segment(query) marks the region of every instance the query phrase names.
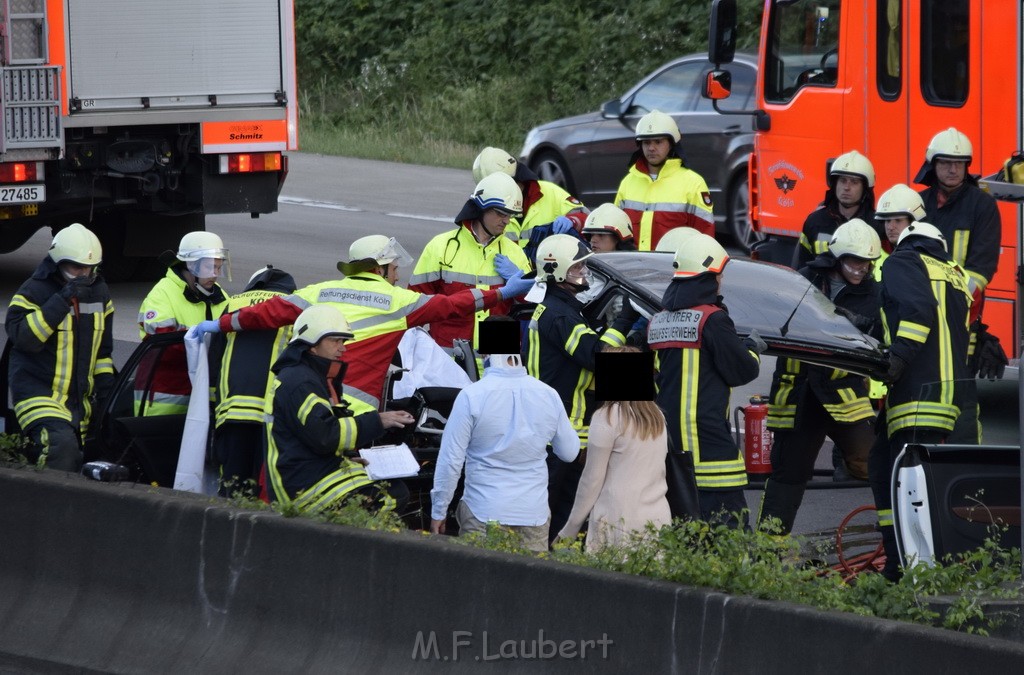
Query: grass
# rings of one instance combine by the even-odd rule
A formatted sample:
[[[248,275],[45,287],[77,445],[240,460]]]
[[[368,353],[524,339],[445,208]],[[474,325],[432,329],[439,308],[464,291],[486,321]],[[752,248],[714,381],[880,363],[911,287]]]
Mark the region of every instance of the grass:
[[[396,131],[370,123],[357,126],[338,126],[322,118],[300,119],[300,147],[303,152],[461,169],[469,169],[478,151],[474,146],[433,136],[417,128],[404,127]]]

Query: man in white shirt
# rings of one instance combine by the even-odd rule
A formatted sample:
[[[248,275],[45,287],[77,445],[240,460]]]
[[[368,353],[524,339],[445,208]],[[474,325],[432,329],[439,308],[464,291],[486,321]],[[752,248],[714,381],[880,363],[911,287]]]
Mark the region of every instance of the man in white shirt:
[[[447,513],[464,464],[466,473],[463,496],[455,512],[461,533],[486,532],[487,522],[496,522],[518,533],[526,549],[539,552],[548,550],[549,510],[546,447],[549,442],[556,456],[566,462],[574,461],[579,453],[580,442],[554,389],[529,375],[522,365],[519,350],[519,325],[512,321],[486,321],[480,324],[481,353],[491,353],[485,360],[484,378],[462,390],[457,397],[443,435],[431,495],[431,533],[444,533]]]

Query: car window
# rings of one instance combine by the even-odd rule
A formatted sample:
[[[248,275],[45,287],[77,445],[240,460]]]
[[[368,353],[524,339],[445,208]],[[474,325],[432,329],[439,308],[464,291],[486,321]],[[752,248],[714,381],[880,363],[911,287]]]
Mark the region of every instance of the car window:
[[[732,77],[732,87],[730,96],[723,100],[719,101],[719,107],[723,110],[746,110],[753,106],[751,102],[757,72],[752,68],[746,65],[735,62],[728,67]],[[713,100],[700,96],[696,108],[696,112],[714,112]],[[702,75],[703,79],[712,67],[707,67]]]
[[[653,110],[669,113],[691,111],[695,104],[695,98],[699,96],[699,78],[705,65],[703,61],[694,61],[665,70],[653,78],[634,94],[627,111],[627,115],[643,115]]]

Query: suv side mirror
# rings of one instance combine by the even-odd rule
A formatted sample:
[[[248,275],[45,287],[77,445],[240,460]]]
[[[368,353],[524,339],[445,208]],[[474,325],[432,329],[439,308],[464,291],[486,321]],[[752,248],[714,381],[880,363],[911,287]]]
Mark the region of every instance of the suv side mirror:
[[[737,9],[735,0],[713,0],[710,18],[709,41],[709,60],[717,65],[731,63],[735,54],[736,40]]]
[[[601,109],[602,115],[607,118],[622,118],[622,108],[621,101],[615,98],[614,100],[608,101],[602,104]]]
[[[703,97],[715,100],[722,100],[729,97],[731,93],[731,72],[722,70],[714,70],[707,73],[703,86],[702,93]]]

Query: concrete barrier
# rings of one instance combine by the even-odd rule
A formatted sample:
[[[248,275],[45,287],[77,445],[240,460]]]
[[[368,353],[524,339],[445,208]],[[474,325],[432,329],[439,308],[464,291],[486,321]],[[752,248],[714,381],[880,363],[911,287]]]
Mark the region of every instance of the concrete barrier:
[[[216,500],[147,487],[97,483],[58,473],[2,469],[0,473],[0,672],[247,673],[306,673],[492,669],[539,672],[762,673],[827,672],[978,672],[983,668],[1021,669],[1024,647],[1012,642],[757,600],[464,547],[412,533],[388,535],[227,508]]]

